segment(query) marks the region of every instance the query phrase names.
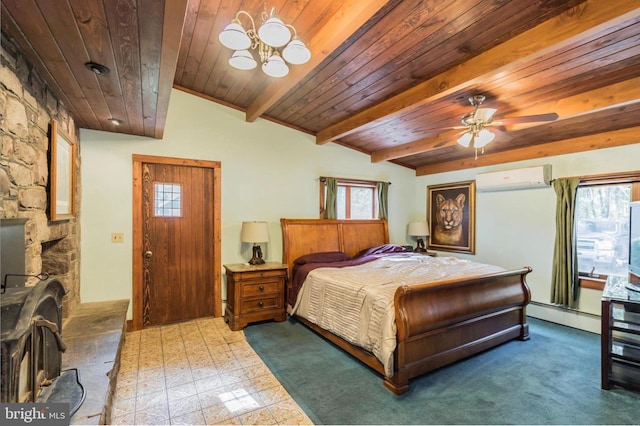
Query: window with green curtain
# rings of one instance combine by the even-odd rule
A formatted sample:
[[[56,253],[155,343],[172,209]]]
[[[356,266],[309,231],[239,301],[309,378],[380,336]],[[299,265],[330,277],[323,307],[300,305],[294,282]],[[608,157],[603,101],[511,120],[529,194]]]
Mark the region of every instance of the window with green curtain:
[[[378,218],[387,220],[388,216],[388,191],[390,183],[388,182],[377,182],[378,196]]]
[[[332,178],[326,178],[324,182],[326,189],[325,215],[325,219],[337,219],[337,198],[338,192],[336,179]]]
[[[559,178],[552,183],[557,196],[556,209],[556,234],[554,248],[551,294],[551,302],[560,305],[571,308],[577,308],[578,274],[576,253],[574,249],[575,239],[574,226],[576,193],[580,178]]]
[[[551,296],[551,302],[570,308],[577,308],[579,287],[602,290],[606,278],[611,275],[624,275],[628,274],[629,203],[640,200],[640,171],[630,171],[617,173],[556,179],[553,184],[557,197],[556,220],[556,237],[554,251]]]
[[[378,218],[387,219],[388,215],[388,196],[389,182],[383,182],[327,177],[320,177],[320,217],[327,219],[374,219]]]

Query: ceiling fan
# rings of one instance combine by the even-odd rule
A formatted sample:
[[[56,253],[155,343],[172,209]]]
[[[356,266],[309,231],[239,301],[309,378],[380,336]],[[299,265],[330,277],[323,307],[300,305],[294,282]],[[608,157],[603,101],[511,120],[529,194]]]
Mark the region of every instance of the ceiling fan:
[[[473,112],[465,114],[461,120],[462,126],[453,127],[456,129],[466,129],[456,142],[465,147],[472,147],[476,149],[476,157],[477,155],[477,149],[482,149],[496,137],[496,135],[500,135],[502,140],[507,140],[511,139],[507,134],[495,127],[490,131],[486,128],[508,124],[555,121],[558,117],[558,113],[551,113],[514,117],[503,118],[498,121],[494,122],[493,117],[497,110],[493,108],[480,108],[485,99],[485,95],[476,95],[469,98],[469,101],[474,108]]]

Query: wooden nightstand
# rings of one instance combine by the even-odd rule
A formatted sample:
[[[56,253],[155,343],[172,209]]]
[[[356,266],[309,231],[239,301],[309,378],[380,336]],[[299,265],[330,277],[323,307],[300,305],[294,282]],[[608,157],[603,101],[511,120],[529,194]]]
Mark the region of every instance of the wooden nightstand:
[[[287,265],[273,262],[268,262],[262,265],[236,264],[224,265],[226,271],[227,291],[227,298],[225,314],[225,320],[233,331],[242,330],[248,323],[271,319],[281,322],[286,320],[285,299],[285,284],[287,277]]]

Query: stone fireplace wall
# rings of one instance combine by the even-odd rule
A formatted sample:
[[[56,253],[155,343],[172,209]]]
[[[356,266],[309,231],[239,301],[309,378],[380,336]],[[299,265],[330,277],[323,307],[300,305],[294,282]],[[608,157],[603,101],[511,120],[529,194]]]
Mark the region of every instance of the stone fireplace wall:
[[[63,317],[67,316],[80,303],[80,176],[79,172],[80,154],[77,128],[73,119],[32,65],[26,62],[18,47],[3,34],[0,55],[0,194],[0,219],[15,218],[27,218],[25,233],[26,259],[26,274],[33,275],[45,273],[62,281],[67,293],[63,301]],[[49,195],[49,146],[50,122],[56,120],[60,128],[75,142],[77,151],[75,167],[76,185],[74,189],[75,217],[69,220],[51,222],[48,208],[51,201]],[[27,285],[37,285],[38,278],[29,278]]]

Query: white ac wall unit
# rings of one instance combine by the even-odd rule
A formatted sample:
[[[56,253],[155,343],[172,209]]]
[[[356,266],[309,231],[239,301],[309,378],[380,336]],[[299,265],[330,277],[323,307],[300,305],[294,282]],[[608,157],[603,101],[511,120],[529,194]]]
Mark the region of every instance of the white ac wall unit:
[[[551,179],[551,164],[517,169],[476,174],[476,189],[479,191],[496,191],[520,189],[532,188],[549,186]]]

